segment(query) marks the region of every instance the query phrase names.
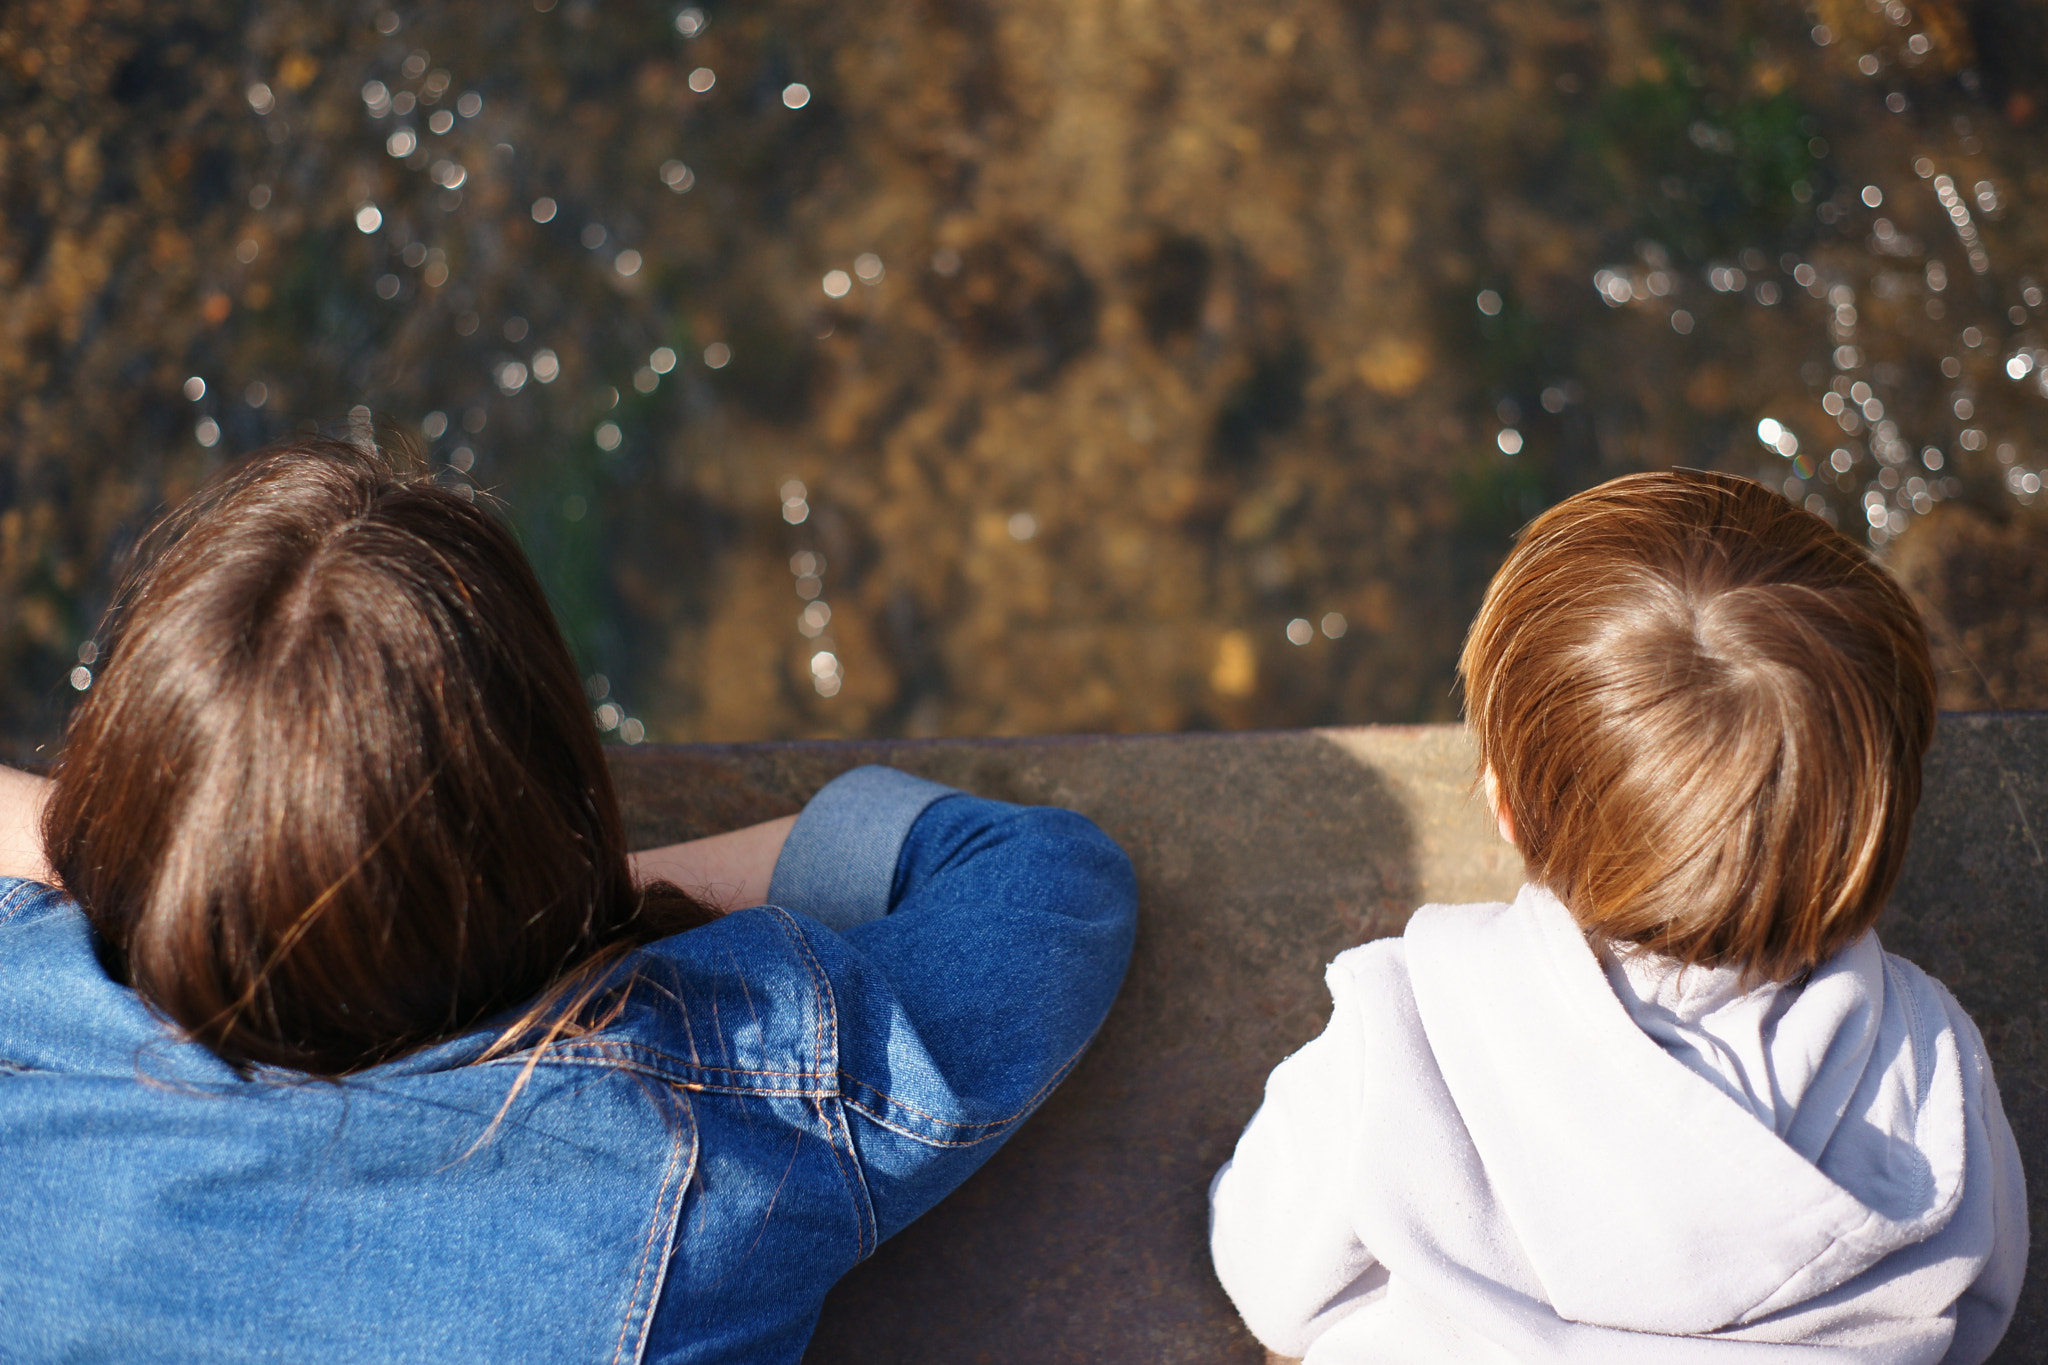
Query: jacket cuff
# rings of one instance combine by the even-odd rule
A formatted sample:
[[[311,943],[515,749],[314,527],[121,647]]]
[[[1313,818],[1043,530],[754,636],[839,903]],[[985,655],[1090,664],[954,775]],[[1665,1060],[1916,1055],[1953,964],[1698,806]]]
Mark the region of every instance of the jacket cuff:
[[[785,841],[771,878],[769,902],[809,916],[839,932],[887,915],[903,844],[920,815],[934,802],[957,793],[954,789],[881,766],[862,766],[834,778],[807,803]]]

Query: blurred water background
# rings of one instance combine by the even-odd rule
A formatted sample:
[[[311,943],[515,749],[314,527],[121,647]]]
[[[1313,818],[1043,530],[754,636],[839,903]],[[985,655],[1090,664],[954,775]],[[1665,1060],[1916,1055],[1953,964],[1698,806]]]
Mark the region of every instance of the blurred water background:
[[[1813,4],[1507,0],[762,0],[748,4],[302,0],[15,0],[0,15],[0,734],[22,756],[50,743],[94,672],[96,616],[139,529],[223,461],[301,428],[409,432],[453,485],[499,501],[533,555],[587,674],[598,723],[621,740],[1181,729],[1449,719],[1461,630],[1517,525],[1569,492],[1629,470],[1691,464],[1760,477],[1849,530],[1898,567],[1934,618],[1947,706],[2048,706],[2044,297],[2048,281],[2048,9],[2014,0],[1818,0]]]

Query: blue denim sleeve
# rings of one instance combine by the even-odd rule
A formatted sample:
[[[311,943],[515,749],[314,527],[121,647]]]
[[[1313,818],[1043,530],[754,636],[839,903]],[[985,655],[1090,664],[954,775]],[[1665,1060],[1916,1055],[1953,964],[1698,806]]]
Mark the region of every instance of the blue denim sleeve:
[[[1072,1069],[1111,1007],[1128,962],[1135,934],[1136,890],[1130,863],[1119,847],[1083,816],[1063,810],[1019,806],[957,794],[925,804],[911,823],[895,860],[888,912],[843,932],[853,970],[833,982],[840,1022],[839,1081],[854,1146],[862,1164],[879,1237],[887,1237],[937,1202],[980,1166]]]

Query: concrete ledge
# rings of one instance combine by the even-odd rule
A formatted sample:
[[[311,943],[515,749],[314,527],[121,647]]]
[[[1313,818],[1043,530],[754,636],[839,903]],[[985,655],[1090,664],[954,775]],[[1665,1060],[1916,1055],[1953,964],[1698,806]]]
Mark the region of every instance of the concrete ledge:
[[[1095,819],[1132,854],[1142,891],[1139,942],[1125,990],[1091,1053],[1033,1121],[961,1190],[858,1269],[832,1294],[807,1361],[1259,1362],[1263,1357],[1213,1280],[1206,1257],[1204,1187],[1256,1104],[1268,1069],[1322,1028],[1328,1005],[1320,970],[1344,946],[1399,931],[1416,903],[1504,898],[1519,884],[1520,867],[1470,793],[1472,758],[1462,728],[1435,726],[1217,735],[692,746],[612,751],[631,835],[639,845],[692,837],[791,812],[835,773],[879,761],[992,797],[1073,807]],[[2048,879],[2048,713],[1991,713],[1943,717],[1907,872],[1880,931],[1888,944],[1948,982],[1984,1029],[2029,1172],[2037,1229],[2048,1221]],[[2048,1359],[2048,1256],[2037,1256],[2000,1361]]]

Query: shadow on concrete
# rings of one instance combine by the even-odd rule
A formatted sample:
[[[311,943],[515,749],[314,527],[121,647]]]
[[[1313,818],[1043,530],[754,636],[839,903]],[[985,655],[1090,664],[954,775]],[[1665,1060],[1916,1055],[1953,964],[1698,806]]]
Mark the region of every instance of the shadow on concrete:
[[[2048,1224],[2048,712],[1992,712],[1944,715],[1925,770],[1923,794],[1907,862],[1878,932],[1886,947],[1924,967],[1950,988],[1981,1029],[2025,1166],[2036,1242],[2014,1321],[1992,1362],[2001,1365],[2048,1360],[2048,1256],[2039,1241]]]
[[[1321,1028],[1328,1010],[1321,969],[1343,947],[1400,931],[1415,904],[1506,898],[1521,872],[1470,794],[1471,748],[1457,726],[1232,735],[692,747],[614,751],[614,767],[635,847],[688,838],[791,812],[832,775],[863,762],[883,762],[992,797],[1067,806],[1092,816],[1132,854],[1142,894],[1138,945],[1125,988],[1092,1052],[1038,1115],[973,1180],[847,1277],[828,1299],[809,1365],[855,1362],[1262,1361],[1210,1272],[1206,1250],[1206,1183],[1258,1102],[1267,1071]],[[1942,717],[1907,865],[1879,931],[1887,945],[1944,980],[1982,1027],[2029,1176],[2033,1227],[2048,1227],[2048,713],[1983,713]],[[2034,1255],[2015,1320],[1994,1362],[2048,1360],[2048,1255]]]
[[[1046,1105],[973,1179],[848,1276],[830,1296],[806,1362],[1027,1361],[1261,1362],[1263,1357],[1213,1278],[1206,1250],[1206,1186],[1258,1102],[1270,1067],[1321,1030],[1329,1009],[1321,969],[1343,947],[1400,930],[1418,898],[1409,816],[1399,796],[1370,764],[1310,733],[1066,741],[779,745],[618,753],[614,766],[636,842],[666,841],[788,812],[838,770],[876,760],[992,797],[1070,807],[1092,817],[1132,855],[1142,892],[1138,943],[1124,990],[1089,1055]]]

